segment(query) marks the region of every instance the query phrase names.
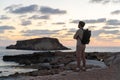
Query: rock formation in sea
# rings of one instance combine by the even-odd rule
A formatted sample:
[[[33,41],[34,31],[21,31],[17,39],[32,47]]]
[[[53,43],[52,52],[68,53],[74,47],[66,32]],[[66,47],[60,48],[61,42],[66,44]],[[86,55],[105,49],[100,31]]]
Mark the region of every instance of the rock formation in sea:
[[[15,49],[28,50],[66,50],[70,49],[66,47],[61,44],[57,38],[53,38],[45,37],[43,38],[38,38],[25,40],[17,41],[18,42],[14,45],[12,45],[5,47],[8,49]]]

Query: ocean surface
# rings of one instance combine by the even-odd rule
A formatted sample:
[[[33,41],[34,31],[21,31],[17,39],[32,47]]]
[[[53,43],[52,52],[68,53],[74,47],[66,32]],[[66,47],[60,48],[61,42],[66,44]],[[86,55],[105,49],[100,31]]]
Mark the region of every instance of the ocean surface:
[[[36,69],[27,69],[14,67],[12,66],[17,66],[20,64],[13,62],[4,62],[2,59],[4,55],[12,55],[27,54],[32,54],[34,52],[40,52],[40,51],[26,50],[21,50],[9,49],[5,49],[5,47],[0,47],[0,77],[3,76],[7,76],[11,74],[13,74],[17,72],[22,73],[33,71]],[[87,47],[85,51],[86,52],[120,52],[120,47]],[[64,52],[71,51],[75,51],[75,47],[68,47],[72,49],[70,50],[59,50]]]

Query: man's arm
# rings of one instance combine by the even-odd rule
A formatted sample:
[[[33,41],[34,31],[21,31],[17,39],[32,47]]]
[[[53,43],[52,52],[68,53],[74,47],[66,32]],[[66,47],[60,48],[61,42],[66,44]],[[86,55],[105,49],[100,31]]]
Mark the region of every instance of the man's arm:
[[[78,29],[77,32],[74,34],[73,38],[76,39],[78,38],[79,34]]]

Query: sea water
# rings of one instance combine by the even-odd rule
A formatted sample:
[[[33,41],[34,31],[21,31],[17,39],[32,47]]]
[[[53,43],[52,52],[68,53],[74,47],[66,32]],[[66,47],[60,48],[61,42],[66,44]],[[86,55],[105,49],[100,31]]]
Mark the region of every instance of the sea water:
[[[17,72],[22,73],[33,71],[35,69],[31,69],[17,68],[12,66],[17,66],[20,64],[13,62],[6,62],[2,60],[4,55],[12,55],[27,54],[31,54],[35,52],[40,52],[40,51],[26,50],[21,50],[9,49],[5,49],[5,47],[0,47],[0,77],[3,76],[7,76],[11,74],[13,74]],[[88,47],[87,45],[85,52],[120,52],[120,47]],[[59,50],[65,52],[70,52],[75,51],[75,47],[73,46],[68,48],[71,48],[71,50]],[[56,50],[51,50],[54,51]]]
[[[120,46],[118,47],[96,47],[90,46],[86,46],[85,52],[120,52]],[[70,50],[60,50],[64,52],[71,51],[75,51],[76,49],[76,47],[74,46],[70,46],[68,47],[72,49]]]
[[[28,50],[30,51],[26,50],[19,50],[9,49],[5,49],[5,47],[0,47],[0,77],[5,76],[6,76],[16,73],[16,72],[21,73],[30,72],[35,70],[37,69],[28,69],[16,67],[17,66],[20,64],[13,62],[7,62],[3,61],[3,56],[6,55],[13,55],[26,54],[31,54],[36,51],[32,51]]]

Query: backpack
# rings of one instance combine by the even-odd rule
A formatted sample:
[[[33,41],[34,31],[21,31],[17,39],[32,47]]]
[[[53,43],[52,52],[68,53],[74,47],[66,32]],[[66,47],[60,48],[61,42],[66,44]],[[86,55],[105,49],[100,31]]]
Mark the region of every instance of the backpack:
[[[83,35],[82,39],[80,39],[83,45],[84,44],[89,44],[91,35],[91,31],[87,29],[84,29],[83,31]]]

